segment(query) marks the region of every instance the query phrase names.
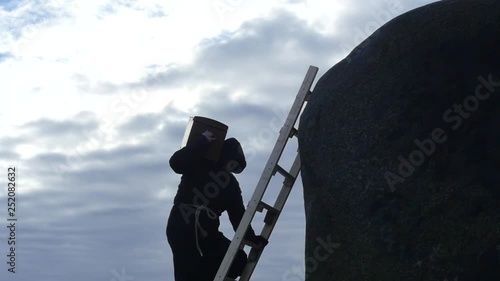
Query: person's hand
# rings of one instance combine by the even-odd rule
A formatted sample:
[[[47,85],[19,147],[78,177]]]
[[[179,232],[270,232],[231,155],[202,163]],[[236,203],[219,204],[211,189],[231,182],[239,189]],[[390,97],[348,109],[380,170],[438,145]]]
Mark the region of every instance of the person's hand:
[[[217,138],[215,138],[213,133],[207,130],[203,133],[201,134],[210,142],[216,139]]]
[[[253,243],[258,245],[260,249],[264,247],[268,244],[268,240],[266,239],[262,236],[258,235],[256,235],[248,237],[245,239]]]

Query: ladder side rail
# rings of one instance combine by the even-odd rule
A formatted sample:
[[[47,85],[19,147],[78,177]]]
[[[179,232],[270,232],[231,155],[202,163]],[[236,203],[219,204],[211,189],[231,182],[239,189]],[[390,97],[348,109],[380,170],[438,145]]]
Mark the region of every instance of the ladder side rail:
[[[264,170],[255,190],[251,200],[248,205],[229,247],[217,273],[215,281],[223,281],[233,261],[233,259],[236,253],[240,248],[244,236],[257,210],[258,204],[261,200],[274,171],[275,157],[279,157],[282,152],[278,150],[285,148],[277,142],[270,158]]]
[[[248,208],[256,209],[274,172],[274,167],[278,162],[285,147],[303,106],[307,96],[309,95],[311,86],[317,73],[318,67],[310,66],[297,95],[283,127],[280,130],[280,134],[266,165],[252,197],[248,204]]]
[[[224,281],[225,277],[226,277],[237,251],[242,248],[241,244],[248,227],[253,219],[254,215],[273,174],[275,165],[276,165],[286,145],[288,139],[302,108],[304,101],[310,93],[310,88],[318,70],[318,67],[310,66],[296,98],[284,125],[280,130],[280,134],[259,181],[251,199],[237,229],[237,230],[223,260],[214,280],[215,281]]]
[[[261,235],[268,240],[270,236],[283,209],[286,202],[291,191],[292,187],[284,184],[273,207],[280,211],[275,219],[275,223],[271,224],[266,224],[263,229]],[[258,249],[252,248],[249,254],[249,257],[255,257],[255,260],[249,261],[242,274],[239,281],[248,281],[254,270],[258,262],[263,251],[263,249]],[[290,174],[296,179],[300,171],[301,166],[300,155],[298,152],[290,170]]]
[[[312,84],[313,83],[318,70],[318,68],[314,66],[310,66],[305,77],[296,97],[289,114],[288,114],[287,118],[283,127],[280,131],[280,134],[278,140],[289,137],[290,133],[298,118],[302,110],[304,103],[308,98]],[[281,134],[281,130],[285,129],[287,133],[285,134]]]
[[[280,135],[286,137],[277,141],[263,172],[251,199],[237,229],[232,241],[217,273],[215,281],[223,281],[228,272],[236,253],[239,249],[244,236],[256,212],[259,202],[260,202],[274,172],[274,169],[283,151],[289,136],[292,126],[288,126],[288,130],[281,130]]]

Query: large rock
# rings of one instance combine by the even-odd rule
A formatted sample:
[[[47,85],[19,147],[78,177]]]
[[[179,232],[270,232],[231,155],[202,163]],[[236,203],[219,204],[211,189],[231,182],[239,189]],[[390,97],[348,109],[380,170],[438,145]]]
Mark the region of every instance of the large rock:
[[[396,18],[377,31],[342,61],[329,70],[318,82],[300,121],[299,145],[301,154],[306,216],[306,280],[371,281],[435,280],[440,281],[500,281],[500,2],[496,0],[442,1],[412,11]]]

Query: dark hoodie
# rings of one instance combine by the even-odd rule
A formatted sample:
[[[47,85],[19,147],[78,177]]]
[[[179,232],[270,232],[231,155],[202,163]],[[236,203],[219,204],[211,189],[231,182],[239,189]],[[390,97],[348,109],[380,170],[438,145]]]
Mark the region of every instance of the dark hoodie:
[[[244,154],[241,146],[239,142],[234,138],[230,138],[225,140],[218,163],[221,167],[226,169],[228,171],[234,173],[240,173],[244,170],[246,166],[246,162]]]
[[[232,138],[225,140],[218,163],[214,164],[210,161],[203,158],[210,144],[205,137],[201,137],[197,142],[174,153],[170,160],[170,165],[176,173],[182,174],[181,181],[179,185],[177,193],[174,199],[174,206],[182,203],[196,205],[205,205],[219,216],[222,212],[227,211],[234,229],[236,230],[245,211],[240,188],[238,181],[231,172],[240,173],[246,166],[245,158],[240,144],[236,139]],[[219,223],[217,219],[207,225],[210,228],[218,228]]]
[[[230,242],[219,230],[219,217],[226,210],[235,232],[238,227],[245,210],[238,181],[232,173],[240,173],[246,166],[246,161],[240,143],[234,138],[227,139],[224,143],[219,160],[216,164],[202,157],[208,151],[210,143],[203,135],[198,141],[175,152],[169,161],[172,169],[177,173],[182,175],[181,179],[167,225],[167,237],[174,255],[174,265],[176,281],[193,279],[192,271],[196,270],[200,271],[204,264],[201,260],[202,256],[211,258],[211,260],[222,259]],[[256,236],[250,225],[245,238],[250,239]],[[240,266],[246,264],[246,256],[243,250],[240,254]],[[216,273],[205,272],[202,276],[209,276]],[[208,270],[217,270],[218,263]]]

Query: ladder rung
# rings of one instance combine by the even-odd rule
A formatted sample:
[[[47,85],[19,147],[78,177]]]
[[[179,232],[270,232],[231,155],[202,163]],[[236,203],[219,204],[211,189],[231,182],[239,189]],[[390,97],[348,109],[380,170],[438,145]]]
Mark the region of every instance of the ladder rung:
[[[270,225],[275,224],[279,214],[280,214],[280,210],[277,209],[261,201],[258,206],[257,209],[258,212],[262,212],[264,210],[262,209],[267,209],[267,211],[264,220],[265,224],[269,224]]]
[[[273,175],[277,172],[284,176],[287,179],[295,180],[295,177],[294,177],[287,171],[280,166],[278,165],[276,165],[274,170]]]
[[[298,130],[294,127],[292,127],[290,133],[289,138],[291,138],[295,136],[297,136],[298,132]]]
[[[278,165],[276,165],[273,175],[275,175],[276,172],[278,172],[282,175],[283,175],[285,179],[283,183],[286,186],[290,188],[291,187],[292,187],[295,182],[296,178],[296,177],[293,176],[288,172]]]
[[[285,177],[284,182],[283,180],[283,185],[289,188],[292,188],[295,182],[296,178],[292,176],[288,177]]]
[[[258,205],[256,210],[259,212],[261,212],[265,209],[269,210],[267,211],[275,212],[279,212],[279,210],[277,210],[277,209],[273,207],[268,204],[261,201],[260,201]]]
[[[258,260],[259,256],[262,252],[263,251],[250,251],[250,252],[248,256],[248,263],[252,262],[256,262]]]
[[[263,248],[261,247],[257,244],[254,243],[248,240],[244,239],[243,238],[243,243],[246,245],[251,247],[252,248],[260,250]]]

